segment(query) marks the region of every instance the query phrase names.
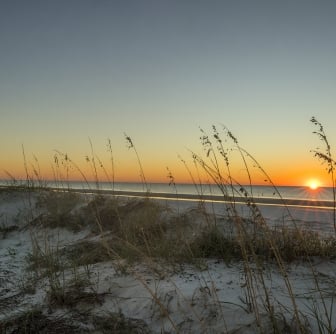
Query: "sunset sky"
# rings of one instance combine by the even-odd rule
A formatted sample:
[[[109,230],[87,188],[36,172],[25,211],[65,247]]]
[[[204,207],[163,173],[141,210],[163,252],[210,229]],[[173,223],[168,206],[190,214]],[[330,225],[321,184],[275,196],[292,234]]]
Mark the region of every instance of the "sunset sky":
[[[154,0],[150,1],[106,0],[3,0],[0,4],[0,177],[6,177],[6,170],[17,178],[24,177],[23,145],[29,169],[38,160],[43,178],[52,177],[51,168],[56,150],[66,153],[90,175],[85,157],[91,155],[90,138],[95,152],[109,169],[109,156],[106,148],[107,138],[111,138],[116,180],[139,181],[139,168],[134,152],[127,149],[124,132],[132,138],[142,162],[146,178],[150,181],[167,181],[167,165],[178,181],[189,181],[188,175],[178,156],[191,162],[189,149],[201,153],[199,126],[210,133],[212,123],[220,128],[223,123],[235,134],[240,144],[252,154],[270,175],[275,183],[283,185],[302,185],[315,178],[327,186],[328,178],[324,169],[310,151],[321,145],[318,138],[312,134],[313,126],[309,121],[313,115],[324,124],[331,146],[336,144],[336,0],[231,1],[219,0]],[[232,167],[243,182],[247,180],[242,166],[233,161]],[[256,173],[253,183],[262,183],[264,178]]]

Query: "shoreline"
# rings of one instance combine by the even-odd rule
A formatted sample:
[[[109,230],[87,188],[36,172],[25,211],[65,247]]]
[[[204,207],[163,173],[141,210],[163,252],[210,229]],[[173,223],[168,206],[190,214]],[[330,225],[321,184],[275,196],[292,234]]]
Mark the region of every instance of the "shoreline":
[[[223,195],[213,195],[179,194],[159,192],[122,191],[118,190],[94,189],[78,189],[71,188],[66,190],[66,191],[90,194],[98,194],[119,196],[126,197],[138,197],[143,198],[145,197],[155,199],[175,200],[192,201],[219,202],[225,203],[250,204],[278,206],[289,206],[309,208],[328,209],[333,210],[336,204],[332,201],[324,200],[314,200],[270,198],[262,198],[258,197],[250,198],[241,196],[227,197]],[[54,191],[59,191],[59,188],[48,188]]]
[[[254,204],[259,205],[282,207],[291,207],[332,210],[336,209],[336,203],[331,200],[318,200],[283,198],[257,197],[229,196],[202,194],[204,195],[194,194],[180,193],[133,191],[102,189],[69,188],[48,187],[44,188],[36,187],[28,188],[24,186],[6,186],[0,185],[0,189],[30,189],[35,191],[38,190],[65,191],[86,194],[95,194],[110,195],[122,197],[133,197],[157,199],[179,201],[192,201],[190,202],[198,201],[224,203],[230,203],[250,205]]]

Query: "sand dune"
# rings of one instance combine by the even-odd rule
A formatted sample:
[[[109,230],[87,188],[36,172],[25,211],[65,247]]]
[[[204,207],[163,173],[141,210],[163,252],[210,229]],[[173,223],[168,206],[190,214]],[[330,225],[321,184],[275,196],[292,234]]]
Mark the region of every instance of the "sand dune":
[[[294,323],[293,304],[282,274],[275,263],[270,262],[264,270],[263,283],[255,276],[255,301],[259,308],[259,316],[252,312],[248,293],[244,261],[225,262],[219,259],[203,259],[197,266],[190,264],[171,265],[164,261],[158,263],[150,260],[132,263],[124,267],[124,271],[120,271],[120,262],[110,259],[72,268],[67,268],[55,273],[55,282],[66,285],[77,276],[77,282],[88,281],[85,286],[73,286],[67,290],[68,298],[77,291],[81,291],[81,297],[70,304],[58,304],[50,298],[51,277],[43,276],[39,270],[27,271],[27,255],[32,255],[37,244],[45,255],[48,251],[61,257],[62,250],[83,242],[103,241],[111,232],[93,233],[85,226],[74,232],[64,228],[45,228],[30,223],[46,212],[46,208],[38,204],[40,194],[18,191],[0,192],[0,213],[2,238],[0,242],[0,325],[2,332],[13,334],[21,316],[38,309],[40,318],[46,317],[56,327],[74,332],[78,330],[97,333],[104,332],[102,322],[109,321],[137,333],[151,332],[156,333],[168,332],[195,333],[257,333],[261,325],[265,333],[273,333],[274,322],[281,333],[299,332]],[[313,333],[318,331],[314,308],[323,313],[322,300],[329,310],[336,290],[336,257],[327,259],[312,258],[310,263],[297,261],[286,264],[286,270],[304,326]],[[290,212],[302,226],[325,232],[331,231],[331,211],[323,209],[294,207]],[[198,208],[198,202],[163,198],[157,195],[157,201],[171,209],[170,214],[191,212],[191,208]],[[289,219],[283,207],[266,205],[260,208],[270,224],[288,223]],[[212,216],[223,217],[225,210],[221,202],[205,202],[206,208]],[[92,195],[82,194],[71,210],[82,210],[92,199]],[[273,323],[265,306],[265,294],[261,284],[265,285],[275,311]],[[203,224],[201,215],[197,216],[193,213],[194,228]],[[324,296],[316,288],[316,276]],[[336,315],[332,314],[333,325],[336,329]],[[238,211],[247,214],[242,204]]]

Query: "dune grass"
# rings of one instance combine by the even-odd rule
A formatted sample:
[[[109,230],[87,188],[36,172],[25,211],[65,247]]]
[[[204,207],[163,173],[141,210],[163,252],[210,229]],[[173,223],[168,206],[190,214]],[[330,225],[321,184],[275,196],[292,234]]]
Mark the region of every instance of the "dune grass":
[[[293,219],[292,226],[272,228],[267,223],[253,197],[252,185],[253,179],[252,170],[257,169],[282,200],[281,195],[269,176],[253,156],[240,146],[237,139],[224,125],[221,132],[214,126],[210,135],[201,129],[201,144],[204,150],[204,155],[191,152],[192,160],[196,173],[183,161],[197,190],[200,188],[200,171],[217,186],[225,199],[232,199],[224,203],[227,216],[221,219],[206,211],[200,194],[200,204],[197,211],[173,212],[168,208],[150,199],[144,169],[137,150],[131,138],[125,135],[128,146],[135,154],[139,165],[141,181],[144,187],[144,198],[127,200],[112,196],[97,195],[84,198],[64,187],[58,191],[47,189],[39,176],[37,166],[31,174],[26,166],[27,185],[14,185],[10,189],[28,189],[39,193],[35,208],[41,210],[41,214],[29,222],[30,229],[67,229],[75,233],[86,228],[96,239],[80,241],[63,248],[53,247],[46,242],[41,247],[32,234],[33,252],[26,257],[28,271],[36,273],[36,277],[47,280],[46,297],[50,307],[74,308],[81,303],[100,303],[102,298],[93,288],[89,272],[83,273],[83,268],[102,262],[110,262],[116,272],[132,273],[149,291],[164,316],[169,318],[169,312],[143,277],[132,270],[134,263],[145,263],[160,277],[164,277],[163,268],[166,263],[176,268],[181,264],[187,263],[206,270],[206,260],[215,259],[229,263],[243,263],[245,304],[248,311],[254,314],[261,333],[264,332],[262,320],[265,312],[272,325],[272,333],[284,332],[278,321],[279,314],[275,307],[273,293],[266,287],[265,280],[269,273],[265,268],[275,266],[282,277],[291,300],[294,319],[287,332],[308,333],[309,329],[297,305],[297,299],[287,273],[290,262],[303,261],[310,266],[322,304],[315,299],[311,299],[311,309],[320,333],[335,333],[332,321],[334,314],[334,297],[327,303],[324,291],[320,290],[318,274],[314,268],[314,258],[330,260],[336,258],[336,241],[334,236],[327,237],[299,228]],[[111,314],[109,319],[96,317],[95,324],[102,330],[111,330],[107,323],[114,318],[116,333],[132,332],[133,325],[121,314]],[[327,147],[327,153],[313,152],[326,163],[333,180],[335,162],[332,157],[330,146],[321,124],[313,117],[312,122],[319,127],[317,134]],[[250,184],[242,185],[233,176],[230,161],[232,152],[239,155]],[[46,320],[36,311],[18,318],[18,322],[28,321],[27,329]],[[100,159],[95,155],[90,141],[92,154],[87,160],[92,166],[93,176],[99,188],[98,167]],[[249,211],[248,218],[244,217],[238,212],[235,200],[236,196],[242,196]],[[59,159],[65,159],[66,164],[61,164],[55,159],[56,169],[71,165],[76,169],[80,168],[66,155],[58,153]],[[114,162],[112,158],[112,188],[115,180]],[[0,232],[5,236],[12,231],[3,228]],[[169,182],[174,183],[174,178],[169,169]],[[85,183],[90,178],[81,172]],[[66,171],[67,178],[60,183],[67,183],[69,175]],[[15,326],[10,321],[4,326]],[[171,319],[173,329],[178,328]],[[336,220],[334,207],[334,226]],[[65,175],[58,171],[56,175]]]
[[[21,312],[15,317],[0,323],[0,332],[7,334],[35,334],[39,333],[54,334],[98,333],[125,334],[149,334],[150,332],[147,325],[142,320],[126,318],[122,313],[107,312],[88,317],[88,315],[84,313],[70,313],[51,317],[44,313],[41,308],[34,308],[24,312]]]
[[[82,332],[78,327],[61,317],[57,319],[48,317],[43,313],[41,309],[36,308],[28,311],[22,312],[15,317],[0,323],[0,332],[8,334],[23,334],[44,333],[48,333],[52,334],[61,333],[67,334],[78,333]]]

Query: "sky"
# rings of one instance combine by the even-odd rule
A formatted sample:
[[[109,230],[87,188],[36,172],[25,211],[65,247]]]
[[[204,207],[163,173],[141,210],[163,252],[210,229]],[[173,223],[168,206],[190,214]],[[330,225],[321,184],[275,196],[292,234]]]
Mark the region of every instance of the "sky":
[[[314,116],[323,124],[331,145],[336,145],[336,93],[336,2],[332,0],[283,0],[279,1],[225,0],[156,0],[150,1],[108,0],[2,0],[0,7],[0,178],[6,178],[8,173],[18,178],[25,177],[24,160],[30,172],[39,165],[42,178],[53,178],[57,172],[54,161],[56,151],[66,153],[77,166],[72,165],[70,177],[76,178],[75,168],[80,168],[88,178],[93,177],[92,166],[85,157],[100,159],[110,175],[112,171],[110,156],[106,145],[109,138],[111,142],[115,179],[121,181],[139,181],[140,168],[135,151],[127,147],[124,133],[132,138],[147,180],[153,182],[167,182],[167,166],[178,182],[191,181],[182,159],[192,168],[191,151],[203,155],[199,127],[211,135],[213,124],[220,130],[223,124],[230,129],[244,149],[254,156],[277,185],[302,185],[314,178],[324,185],[328,184],[330,177],[310,151],[322,146],[309,119]],[[231,170],[243,184],[247,179],[246,170],[233,151]],[[262,184],[264,177],[252,163],[253,183]]]

